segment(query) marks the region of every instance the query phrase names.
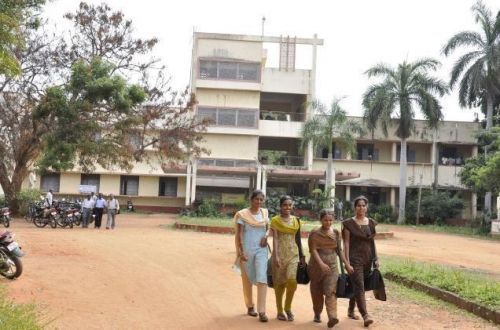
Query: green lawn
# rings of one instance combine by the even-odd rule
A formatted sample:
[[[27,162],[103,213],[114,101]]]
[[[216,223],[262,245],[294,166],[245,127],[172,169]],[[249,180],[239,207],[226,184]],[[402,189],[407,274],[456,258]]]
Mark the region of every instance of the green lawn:
[[[6,297],[6,293],[4,288],[0,288],[0,329],[21,330],[34,330],[43,329],[43,326],[39,325],[37,318],[37,313],[34,305],[26,305],[14,304]]]
[[[381,271],[384,273],[389,273],[432,286],[457,294],[461,297],[489,307],[496,310],[500,309],[500,282],[483,274],[471,271],[434,264],[425,263],[394,257],[381,256]]]

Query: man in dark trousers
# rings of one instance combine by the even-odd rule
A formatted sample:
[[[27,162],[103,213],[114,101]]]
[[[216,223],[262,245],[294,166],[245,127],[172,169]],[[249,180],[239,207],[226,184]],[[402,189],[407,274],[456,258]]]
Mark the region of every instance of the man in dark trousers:
[[[98,197],[96,200],[95,205],[96,215],[94,228],[95,228],[99,229],[101,226],[102,217],[104,209],[106,206],[106,202],[104,198],[103,197],[102,193],[99,193]]]

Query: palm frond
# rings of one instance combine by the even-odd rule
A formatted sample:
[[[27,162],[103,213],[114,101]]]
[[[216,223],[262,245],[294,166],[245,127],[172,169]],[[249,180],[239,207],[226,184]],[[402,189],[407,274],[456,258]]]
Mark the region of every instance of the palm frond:
[[[458,33],[451,38],[450,39],[447,44],[443,47],[442,52],[446,57],[458,47],[463,46],[467,47],[474,46],[479,48],[483,48],[485,43],[482,39],[480,34],[476,32],[472,31],[464,31]]]
[[[482,54],[482,51],[473,51],[466,54],[459,58],[453,67],[451,74],[450,83],[450,88],[453,88],[461,74],[470,62]]]
[[[369,78],[371,77],[380,76],[385,76],[394,77],[394,70],[389,66],[383,63],[380,63],[364,72]]]
[[[430,70],[434,71],[440,66],[440,62],[432,58],[422,58],[412,63],[411,68],[409,73],[411,74],[415,72],[419,72],[421,70],[427,71]]]

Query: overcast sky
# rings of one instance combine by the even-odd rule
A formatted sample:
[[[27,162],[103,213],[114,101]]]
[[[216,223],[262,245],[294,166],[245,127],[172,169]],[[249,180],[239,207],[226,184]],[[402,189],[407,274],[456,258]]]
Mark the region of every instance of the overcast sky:
[[[193,31],[261,35],[262,17],[265,16],[265,35],[311,37],[316,34],[325,41],[318,51],[317,74],[317,97],[324,102],[330,102],[333,97],[345,97],[341,104],[352,115],[362,115],[361,97],[370,82],[363,73],[370,67],[381,62],[394,66],[405,60],[411,61],[423,57],[434,57],[443,63],[436,75],[448,82],[450,69],[457,56],[446,58],[441,54],[442,47],[451,36],[462,30],[478,30],[470,9],[476,1],[470,0],[347,0],[320,1],[274,0],[233,1],[225,0],[200,1],[186,0],[175,1],[141,0],[107,0],[110,7],[123,11],[126,17],[132,20],[136,35],[140,37],[158,37],[160,41],[154,54],[168,66],[174,88],[181,89],[189,84],[190,63]],[[473,121],[475,110],[459,108],[456,92],[442,98],[445,120]],[[77,9],[79,0],[54,0],[45,7],[46,16],[60,28],[64,26],[63,14]],[[310,51],[301,48],[297,56],[298,68],[310,67]],[[482,0],[495,14],[500,8],[500,0]],[[97,4],[103,2],[91,0],[86,2]]]

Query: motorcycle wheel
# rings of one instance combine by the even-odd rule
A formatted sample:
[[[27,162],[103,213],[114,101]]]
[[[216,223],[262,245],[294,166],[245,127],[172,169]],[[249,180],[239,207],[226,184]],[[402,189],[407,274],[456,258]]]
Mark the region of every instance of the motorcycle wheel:
[[[0,271],[0,274],[8,279],[13,279],[17,278],[22,274],[23,268],[22,264],[19,258],[13,255],[7,253],[3,250],[0,250],[0,260],[6,263],[6,268],[2,268]]]
[[[3,220],[4,227],[8,228],[10,225],[10,218],[9,216],[5,216],[4,215]]]
[[[46,219],[44,219],[40,217],[36,217],[33,219],[33,223],[34,223],[36,227],[41,228],[45,227],[47,224],[47,223]]]
[[[66,217],[61,215],[57,215],[54,217],[57,225],[63,228],[67,226]]]
[[[57,226],[57,222],[55,218],[51,216],[49,220],[50,224],[51,229],[52,228],[56,228]]]

